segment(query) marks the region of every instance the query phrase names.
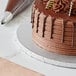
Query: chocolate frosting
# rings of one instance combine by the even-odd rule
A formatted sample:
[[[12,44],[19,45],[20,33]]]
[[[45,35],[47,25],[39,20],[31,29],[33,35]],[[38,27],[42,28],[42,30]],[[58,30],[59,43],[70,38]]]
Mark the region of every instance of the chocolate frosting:
[[[59,12],[63,13],[67,13],[68,15],[70,8],[71,2],[73,2],[73,5],[71,15],[76,15],[76,0],[52,0],[50,1],[54,1],[53,6],[52,8],[55,13]],[[47,2],[50,0],[42,0],[40,1],[46,2],[47,5]],[[51,4],[50,3],[50,5],[51,5]]]
[[[35,8],[38,8],[41,13],[42,11],[45,15],[49,16],[47,15],[50,15],[55,18],[62,18],[66,20],[70,20],[71,21],[76,22],[76,14],[72,15],[69,17],[68,14],[70,12],[66,13],[59,13],[61,12],[56,13],[51,9],[46,10],[45,8],[46,4],[42,4],[44,3],[40,1],[42,0],[36,0],[35,3]],[[75,14],[75,9],[76,11],[75,7],[76,9],[76,3],[75,5],[76,2],[75,2],[73,6],[73,9],[72,10]],[[59,0],[55,0],[57,1]],[[64,1],[66,2],[66,0]],[[68,1],[70,0],[67,0]],[[42,8],[42,6],[43,6],[43,7]],[[74,9],[74,12],[73,10]]]
[[[67,7],[67,2],[69,2],[70,5],[70,1],[69,0],[65,1],[67,0],[62,1],[66,4],[65,6],[62,6],[62,9],[59,5],[59,9],[60,9],[58,13],[56,13],[51,9],[45,9],[46,3],[45,5],[42,1],[41,3],[41,0],[36,0],[34,4],[36,6],[34,7],[36,12],[34,14],[34,18],[35,16],[33,23],[31,23],[35,25],[34,26],[32,29],[32,36],[34,41],[37,42],[38,45],[43,48],[52,52],[58,53],[61,54],[72,55],[76,55],[76,16],[73,15],[69,16],[68,15],[64,13],[60,13],[60,12],[64,12],[64,7]],[[75,8],[76,4],[74,3],[73,7],[72,12],[74,12],[76,7]],[[54,0],[56,1],[56,3],[61,0]],[[58,3],[61,5],[63,4]]]
[[[69,0],[55,0],[53,6],[53,10],[56,12],[68,12],[69,10],[69,6],[70,4]]]
[[[63,12],[68,13],[69,12],[71,0],[55,0],[54,4],[53,5],[53,10],[56,12]],[[70,14],[75,15],[76,15],[76,1],[73,2],[72,13]]]
[[[76,15],[76,3],[75,1],[73,7],[72,11],[72,15]]]

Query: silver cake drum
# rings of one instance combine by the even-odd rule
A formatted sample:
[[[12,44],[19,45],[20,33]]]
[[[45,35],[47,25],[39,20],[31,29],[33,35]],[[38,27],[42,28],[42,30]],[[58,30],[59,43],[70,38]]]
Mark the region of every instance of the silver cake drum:
[[[26,22],[24,23],[26,24],[23,24],[18,28],[17,33],[17,42],[21,49],[22,47],[23,51],[21,51],[36,59],[37,60],[38,60],[49,65],[51,64],[52,65],[63,67],[69,68],[76,69],[76,56],[71,56],[61,55],[54,53],[49,52],[41,48],[35,44],[32,40],[32,24],[28,21]]]

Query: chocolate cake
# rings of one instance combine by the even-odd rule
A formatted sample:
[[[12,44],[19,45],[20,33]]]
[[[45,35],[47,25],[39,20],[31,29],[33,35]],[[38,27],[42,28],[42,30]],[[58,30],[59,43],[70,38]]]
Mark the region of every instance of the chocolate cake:
[[[41,47],[47,51],[48,51],[60,54],[67,55],[76,55],[76,0],[35,0],[34,5],[33,3],[32,14],[32,33],[33,41]]]

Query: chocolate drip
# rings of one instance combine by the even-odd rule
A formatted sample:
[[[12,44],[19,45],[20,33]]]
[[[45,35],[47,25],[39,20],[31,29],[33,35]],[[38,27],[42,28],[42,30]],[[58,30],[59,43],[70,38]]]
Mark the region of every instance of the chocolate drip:
[[[53,37],[52,36],[53,32],[53,28],[55,20],[55,18],[52,18],[51,30],[51,38],[50,36],[51,40]]]
[[[62,38],[61,42],[63,43],[64,41],[64,36],[65,30],[65,26],[67,22],[68,21],[64,21],[63,19],[62,26]]]
[[[75,29],[76,23],[73,23],[73,28],[72,39],[72,47],[74,47],[74,39]]]
[[[38,33],[39,21],[40,14],[39,12],[37,19],[37,28],[36,33]]]
[[[44,37],[45,29],[46,23],[47,15],[44,19],[43,28],[43,32],[42,37]]]
[[[32,12],[31,18],[32,28],[34,28],[34,20],[35,16],[34,18],[35,14],[35,9],[33,13]]]

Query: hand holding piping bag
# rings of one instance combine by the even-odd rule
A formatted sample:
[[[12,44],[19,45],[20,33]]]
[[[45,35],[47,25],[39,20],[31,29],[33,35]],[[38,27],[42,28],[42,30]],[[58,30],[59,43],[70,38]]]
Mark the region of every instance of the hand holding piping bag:
[[[5,11],[4,14],[4,16],[1,22],[1,24],[5,24],[9,22],[14,16],[15,18],[15,14],[16,15],[22,11],[23,10],[34,1],[32,0],[9,0]]]

